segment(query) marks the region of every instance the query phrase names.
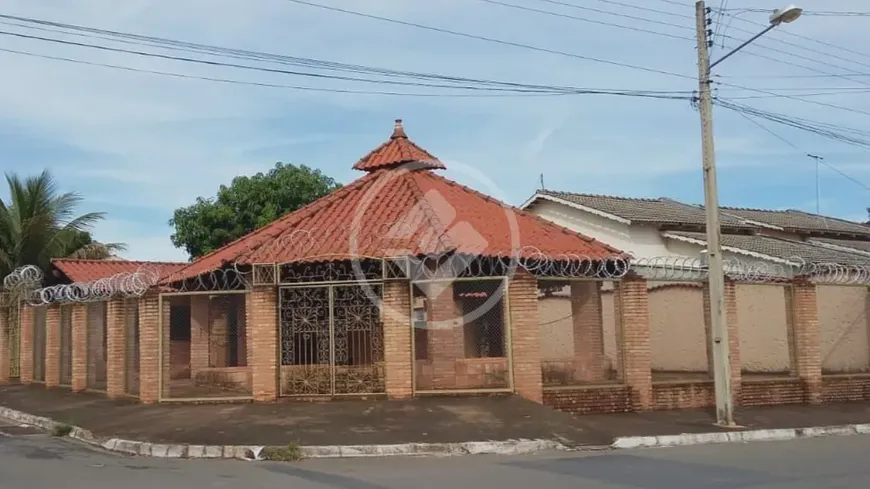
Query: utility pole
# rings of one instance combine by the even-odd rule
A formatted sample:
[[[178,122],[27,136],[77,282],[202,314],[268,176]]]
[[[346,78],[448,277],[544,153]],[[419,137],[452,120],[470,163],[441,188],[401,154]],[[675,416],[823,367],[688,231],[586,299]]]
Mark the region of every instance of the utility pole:
[[[816,214],[820,214],[820,162],[825,159],[823,157],[807,153],[807,156],[815,160],[816,168]]]
[[[715,393],[717,424],[724,426],[733,426],[733,400],[731,394],[731,381],[727,319],[724,292],[724,277],[723,260],[720,239],[719,208],[712,117],[712,108],[709,49],[710,45],[707,16],[708,12],[704,1],[697,1],[696,6],[696,20],[699,79],[699,106],[702,134],[702,153],[705,202],[708,263],[708,287],[709,291],[712,364]]]

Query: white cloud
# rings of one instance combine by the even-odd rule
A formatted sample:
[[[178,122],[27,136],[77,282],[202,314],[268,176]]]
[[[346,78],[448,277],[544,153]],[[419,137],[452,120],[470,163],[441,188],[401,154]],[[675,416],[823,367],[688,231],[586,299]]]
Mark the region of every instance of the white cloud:
[[[445,160],[458,160],[489,176],[511,201],[518,204],[534,190],[541,172],[549,185],[564,189],[635,195],[670,195],[678,190],[700,201],[698,116],[686,101],[655,101],[606,97],[541,97],[469,99],[416,99],[318,93],[231,85],[148,75],[0,53],[6,75],[0,95],[0,134],[26,135],[33,152],[43,145],[67,149],[49,157],[17,152],[13,169],[24,173],[48,163],[68,188],[83,191],[90,207],[109,211],[111,219],[97,229],[98,238],[129,242],[134,257],[175,257],[164,224],[174,208],[211,193],[234,176],[268,169],[277,160],[314,165],[343,180],[355,177],[349,165],[387,136],[393,117],[405,117],[410,135]],[[466,39],[305,7],[282,0],[240,2],[233,0],[136,1],[72,0],[64,2],[17,2],[4,6],[6,13],[204,43],[391,68],[483,78],[600,88],[694,90],[695,57],[693,43],[504,8],[471,0],[429,2],[316,0],[327,4],[487,36],[688,75],[684,79]],[[737,116],[716,109],[716,134],[721,175],[752,175],[741,188],[723,186],[720,191],[739,200],[757,183],[778,177],[789,160],[804,156]],[[195,65],[4,37],[2,47],[135,67],[254,81],[333,87],[390,89]],[[741,54],[716,69],[722,81],[758,88],[858,85],[841,79],[756,79],[743,76],[813,73]],[[870,37],[854,19],[807,17],[782,29],[861,50]],[[743,101],[747,104],[800,116],[863,128],[865,116],[783,99]],[[692,19],[648,14],[651,19],[681,24],[681,29],[543,4],[535,6],[588,18],[692,36]],[[836,152],[843,147],[793,130],[769,126],[813,152]],[[752,49],[773,56],[763,46],[792,50],[772,38],[823,50],[829,48],[774,31]],[[818,100],[868,109],[864,96],[842,95]],[[692,2],[685,0],[686,8],[632,1],[636,4],[692,16]],[[778,7],[779,0],[730,3],[729,7]],[[861,10],[864,2],[842,0],[824,9]],[[746,38],[736,27],[754,31],[757,27],[734,20],[727,35]],[[791,165],[790,172],[802,178],[813,166]],[[1,29],[40,35],[56,35],[3,25]],[[841,56],[870,64],[870,58],[839,52]],[[763,14],[746,14],[741,17],[764,23]],[[720,96],[733,96],[738,92],[720,87]],[[854,208],[865,195],[860,194],[847,204]],[[596,9],[617,10],[613,6],[595,3]],[[769,194],[770,207],[776,206],[777,194]],[[90,39],[64,37],[78,42],[95,42]]]

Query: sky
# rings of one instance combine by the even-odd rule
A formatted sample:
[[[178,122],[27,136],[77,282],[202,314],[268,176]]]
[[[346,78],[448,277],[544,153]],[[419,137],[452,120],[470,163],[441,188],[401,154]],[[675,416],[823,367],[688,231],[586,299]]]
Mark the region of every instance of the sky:
[[[0,168],[26,176],[49,168],[64,191],[77,191],[84,199],[81,211],[105,211],[108,217],[93,230],[97,240],[127,243],[125,258],[144,260],[187,260],[185,251],[172,247],[168,222],[174,209],[212,195],[235,176],[269,170],[277,161],[312,166],[346,184],[361,175],[350,168],[363,155],[390,137],[395,118],[402,118],[409,137],[446,163],[449,177],[519,206],[543,183],[548,189],[639,197],[670,197],[693,203],[703,202],[699,115],[687,100],[659,100],[598,95],[483,97],[398,97],[305,91],[185,79],[51,60],[0,51]],[[3,0],[0,13],[212,45],[386,68],[525,83],[593,88],[695,91],[697,62],[694,40],[694,4],[689,0],[559,0],[623,16],[614,16],[540,0],[501,0],[508,3],[584,18],[588,21],[521,10],[478,0],[403,1],[399,0],[309,0],[316,3],[573,54],[679,74],[673,76],[467,38],[305,6],[285,0],[44,0]],[[801,99],[782,97],[740,99],[746,106],[863,130],[870,120],[870,95],[853,89],[870,88],[870,76],[848,79],[817,74],[870,74],[870,17],[808,16],[779,27],[715,68],[716,81],[767,92],[741,90],[717,84],[717,96],[733,98],[846,91]],[[733,206],[816,211],[816,164],[805,153],[812,153],[865,185],[861,185],[821,165],[818,205],[822,213],[852,220],[863,220],[870,204],[868,150],[767,121],[760,122],[790,145],[733,112],[717,107],[714,112],[720,203]],[[136,68],[266,83],[363,90],[393,89],[354,82],[312,79],[136,56],[0,35],[0,48]],[[768,14],[731,10],[715,28],[714,60],[762,28]],[[870,11],[859,0],[807,0],[800,5],[811,10]],[[772,9],[783,6],[777,0],[728,0],[726,8]],[[0,30],[82,42],[81,38],[0,23]],[[670,37],[588,22],[607,22],[676,36]]]

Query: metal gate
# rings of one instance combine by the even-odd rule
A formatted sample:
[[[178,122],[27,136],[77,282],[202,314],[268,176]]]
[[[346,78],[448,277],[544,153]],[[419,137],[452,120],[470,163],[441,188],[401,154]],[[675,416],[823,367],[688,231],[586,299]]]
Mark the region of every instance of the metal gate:
[[[385,393],[383,327],[380,312],[383,285],[379,283],[281,287],[279,301],[280,340],[281,350],[280,395],[285,396],[331,396]]]

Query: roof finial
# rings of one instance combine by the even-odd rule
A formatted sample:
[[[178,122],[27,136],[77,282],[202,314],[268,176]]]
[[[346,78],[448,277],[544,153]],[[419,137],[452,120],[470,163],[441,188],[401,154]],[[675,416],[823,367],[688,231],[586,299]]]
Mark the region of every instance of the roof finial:
[[[408,138],[403,128],[402,119],[395,119],[395,125],[393,133],[390,139],[404,138]]]

